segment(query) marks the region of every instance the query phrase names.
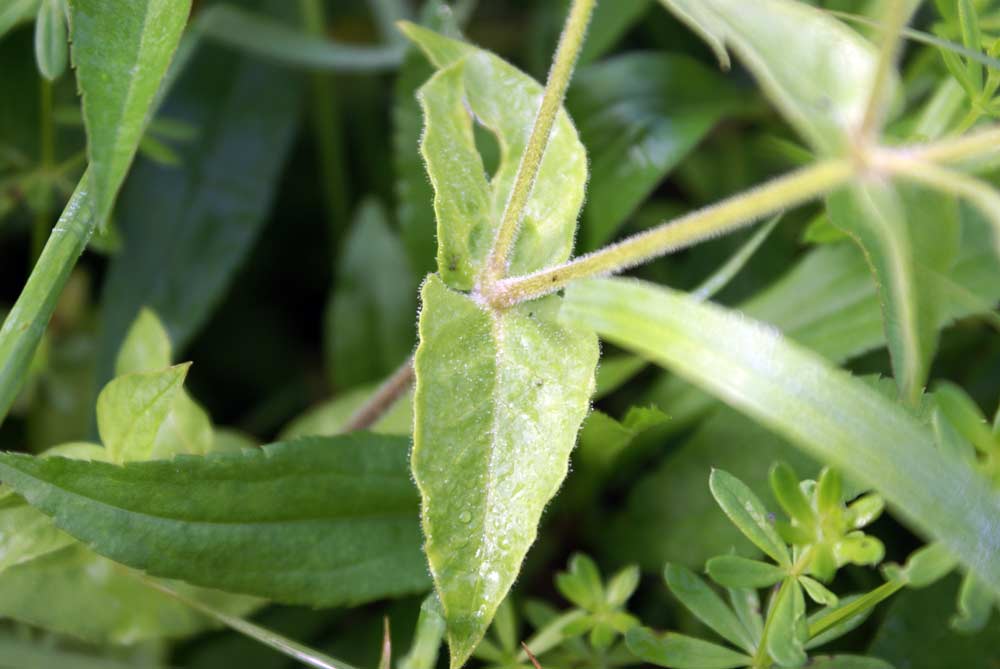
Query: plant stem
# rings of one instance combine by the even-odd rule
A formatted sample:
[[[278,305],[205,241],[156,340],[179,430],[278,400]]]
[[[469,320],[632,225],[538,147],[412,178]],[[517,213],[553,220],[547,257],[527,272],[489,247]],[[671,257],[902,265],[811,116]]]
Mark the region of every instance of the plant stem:
[[[985,182],[958,172],[932,164],[912,159],[896,153],[888,152],[874,152],[872,165],[909,180],[968,200],[980,210],[988,222],[993,225],[998,254],[1000,252],[1000,193]]]
[[[581,49],[589,21],[597,0],[574,0],[560,39],[532,131],[518,169],[510,196],[508,200],[480,284],[486,289],[505,276],[509,257],[514,244],[528,199],[533,188],[556,117],[560,109],[579,53]]]
[[[485,297],[494,307],[503,308],[557,291],[577,279],[620,272],[651,259],[737,229],[764,217],[803,203],[825,194],[847,182],[855,173],[855,166],[848,160],[829,160],[773,180],[759,187],[628,238],[619,243],[581,257],[566,264],[527,275],[499,281]]]
[[[773,625],[774,613],[778,608],[782,598],[788,594],[786,593],[790,590],[789,583],[794,582],[796,576],[788,576],[783,580],[768,609],[768,612],[761,635],[760,642],[752,659],[751,669],[765,669],[770,666],[771,662],[767,647],[768,636]]]
[[[338,109],[329,73],[316,72],[311,75],[311,120],[316,137],[322,186],[329,222],[330,239],[335,238],[334,231],[348,219],[348,188],[343,147],[339,133]],[[303,24],[306,32],[317,37],[324,38],[326,24],[322,0],[301,0],[301,9]]]
[[[809,627],[809,638],[811,639],[828,630],[841,622],[877,605],[900,590],[906,585],[904,580],[890,580],[872,591],[816,620]]]
[[[349,432],[368,429],[378,421],[406,391],[413,382],[414,376],[413,357],[411,356],[380,386],[364,405],[353,414],[345,426],[342,432]]]
[[[907,9],[905,0],[892,0],[886,11],[886,30],[882,40],[877,68],[858,136],[864,144],[871,144],[877,135],[882,123],[888,85],[901,41],[901,34],[907,23],[910,11]]]
[[[177,600],[183,604],[285,655],[306,665],[320,669],[356,669],[351,665],[318,652],[284,636],[238,617],[227,614],[194,598],[189,597],[170,587],[165,583],[129,570],[128,572],[146,585]]]
[[[39,138],[40,158],[40,170],[43,176],[46,191],[45,200],[45,206],[35,213],[35,217],[32,232],[31,264],[34,266],[41,254],[50,230],[51,204],[50,200],[52,191],[49,181],[55,160],[55,138],[53,112],[53,98],[52,83],[43,76],[40,80],[39,98],[40,106],[40,134]]]
[[[87,185],[89,176],[85,173],[52,231],[44,248],[21,293],[0,329],[0,424],[4,418],[26,379],[29,366],[61,293],[73,269],[94,231],[96,219],[92,214],[91,194]]]
[[[926,144],[911,146],[891,151],[900,157],[936,163],[955,163],[968,159],[981,157],[994,153],[1000,152],[1000,126],[993,126],[984,130],[957,137]]]

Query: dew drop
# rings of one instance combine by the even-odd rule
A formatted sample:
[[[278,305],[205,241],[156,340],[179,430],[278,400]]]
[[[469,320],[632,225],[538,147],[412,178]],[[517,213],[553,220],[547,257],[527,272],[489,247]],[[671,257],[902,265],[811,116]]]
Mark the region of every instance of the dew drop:
[[[462,511],[459,516],[459,520],[463,523],[467,523],[471,522],[472,516],[468,511]]]

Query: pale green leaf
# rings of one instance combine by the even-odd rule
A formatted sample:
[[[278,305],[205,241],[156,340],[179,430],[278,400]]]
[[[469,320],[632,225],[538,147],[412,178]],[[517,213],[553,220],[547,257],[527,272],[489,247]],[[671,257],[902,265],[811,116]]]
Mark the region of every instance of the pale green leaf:
[[[794,0],[660,0],[663,4],[707,41],[725,67],[729,63],[725,48],[729,46],[755,76],[765,92],[793,126],[816,149],[825,153],[841,154],[848,149],[852,134],[861,124],[876,75],[878,51],[858,34],[825,12]]]
[[[336,266],[337,276],[327,309],[325,338],[328,362],[335,386],[344,389],[375,381],[389,374],[408,358],[415,344],[416,280],[410,271],[407,256],[400,240],[389,226],[384,209],[377,200],[366,200],[360,205]]]
[[[20,24],[28,21],[36,15],[41,4],[42,0],[7,0],[0,9],[0,39],[12,29]]]
[[[832,222],[851,236],[861,246],[870,265],[880,295],[884,327],[896,378],[908,401],[915,403],[923,389],[937,345],[939,323],[943,312],[942,295],[927,271],[946,273],[950,270],[958,254],[960,234],[957,203],[953,198],[922,189],[881,183],[866,183],[838,191],[829,198],[828,209]]]
[[[761,610],[760,600],[756,590],[752,589],[728,589],[728,598],[733,610],[750,637],[756,645],[762,634],[764,622]]]
[[[154,639],[184,637],[217,625],[208,618],[166,595],[151,590],[138,573],[95,554],[79,543],[9,569],[2,574],[3,584],[0,588],[0,617],[10,618],[97,644],[133,644]],[[176,582],[173,587],[236,615],[244,615],[261,605],[257,599],[201,589]]]
[[[998,446],[990,427],[980,409],[964,390],[954,384],[945,382],[935,386],[934,399],[937,406],[957,432],[967,441],[984,453],[990,453]]]
[[[953,629],[962,633],[971,634],[981,631],[986,625],[998,601],[997,596],[973,574],[967,574],[963,580],[958,597],[958,609],[950,622]]]
[[[869,386],[832,367],[828,362],[784,339],[777,332],[716,307],[695,302],[681,294],[637,282],[618,280],[585,280],[570,287],[562,312],[568,322],[589,325],[613,342],[656,361],[726,401],[854,479],[879,491],[909,525],[940,540],[995,592],[1000,592],[1000,552],[995,520],[1000,514],[1000,498],[986,480],[964,463],[939,452],[928,429],[906,411]],[[950,493],[962,489],[961,497]]]
[[[672,594],[693,614],[706,625],[726,640],[750,653],[754,651],[754,641],[749,632],[732,611],[714,591],[699,577],[687,568],[674,564],[668,564],[664,571],[664,578]]]
[[[772,586],[786,576],[787,570],[772,564],[746,558],[735,555],[723,555],[709,559],[706,564],[706,570],[709,576],[717,583],[729,588],[763,588]]]
[[[838,602],[837,596],[818,581],[808,576],[799,576],[799,583],[812,600],[819,604],[826,606],[836,606]]]
[[[437,665],[437,660],[440,647],[445,635],[446,627],[441,607],[436,594],[432,593],[422,603],[411,648],[407,654],[400,659],[397,669],[434,669]]]
[[[117,194],[135,154],[151,113],[155,97],[183,31],[191,6],[190,0],[140,0],[123,4],[107,0],[69,0],[72,59],[82,97],[82,106],[88,141],[87,153],[90,166],[90,186],[94,193],[96,218],[103,225],[110,213]]]
[[[623,607],[629,598],[633,595],[639,584],[641,573],[637,565],[629,565],[621,570],[612,577],[606,585],[606,601],[609,606],[616,608]]]
[[[464,291],[472,288],[491,245],[537,113],[542,87],[535,81],[496,56],[465,43],[442,36],[410,23],[401,27],[441,71],[420,91],[425,113],[425,135],[421,148],[435,192],[438,238],[438,270],[447,285]],[[587,156],[567,113],[559,111],[530,196],[510,264],[511,275],[521,275],[565,261],[570,254],[587,178]],[[479,123],[495,135],[502,152],[495,175],[487,175],[476,152],[473,136],[473,123]]]
[[[108,450],[110,461],[119,462],[149,459],[153,451],[158,432],[169,414],[181,389],[190,365],[188,363],[153,372],[133,373],[118,377],[105,386],[97,400],[97,419],[102,441]]]
[[[803,593],[796,580],[789,578],[775,594],[776,601],[772,604],[773,609],[770,613],[771,624],[766,642],[767,651],[780,666],[789,667],[798,667],[805,663],[807,658],[803,648],[803,635],[800,633],[805,623],[805,606]]]
[[[40,72],[47,80],[52,81],[59,78],[64,72],[68,63],[68,52],[66,14],[64,10],[63,0],[42,0],[37,13],[35,28],[35,51],[36,61]]]
[[[779,536],[762,502],[745,484],[725,471],[716,469],[712,471],[709,484],[713,497],[729,518],[747,538],[761,550],[781,565],[791,565],[790,556],[784,541]]]
[[[611,472],[616,459],[643,435],[668,422],[669,417],[655,407],[631,407],[621,422],[599,411],[592,411],[586,418],[580,431],[579,444],[575,457],[581,468],[585,468],[596,475],[606,475]]]
[[[29,561],[74,543],[73,538],[53,526],[49,517],[28,505],[15,495],[4,497],[0,503],[0,572],[18,564]]]
[[[524,556],[534,540],[541,514],[566,475],[569,457],[592,392],[599,347],[593,334],[555,324],[560,298],[547,298],[500,312],[491,311],[465,295],[452,291],[434,274],[423,285],[419,345],[415,361],[416,376],[413,472],[423,500],[422,514],[427,554],[448,623],[453,666],[460,666],[475,647],[517,575]]]
[[[629,650],[641,660],[660,666],[675,669],[732,669],[749,666],[753,662],[750,656],[734,651],[726,647],[684,635],[669,632],[661,636],[656,635],[650,628],[635,627],[626,634],[626,640]]]
[[[0,477],[32,504],[53,517],[56,525],[113,560],[158,576],[293,603],[321,606],[344,605],[423,591],[430,585],[420,547],[416,494],[407,472],[407,439],[359,433],[332,439],[308,439],[237,453],[115,465],[0,453]]]
[[[906,563],[902,567],[891,565],[886,567],[887,577],[904,580],[910,588],[921,588],[926,587],[938,581],[956,568],[958,562],[942,543],[931,543],[915,551],[907,559]]]
[[[131,326],[119,350],[114,370],[117,376],[138,372],[153,372],[169,366],[172,362],[172,351],[171,342],[166,330],[154,311],[144,307]]]

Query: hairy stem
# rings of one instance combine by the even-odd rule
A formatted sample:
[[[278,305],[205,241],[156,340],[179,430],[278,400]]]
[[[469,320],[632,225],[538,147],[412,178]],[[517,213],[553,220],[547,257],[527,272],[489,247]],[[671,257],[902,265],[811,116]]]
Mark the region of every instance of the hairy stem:
[[[771,215],[821,196],[844,184],[854,175],[855,167],[849,160],[829,160],[770,181],[759,187],[628,238],[619,243],[581,257],[566,264],[529,275],[499,281],[484,297],[495,307],[503,308],[557,291],[577,279],[620,272],[646,261],[692,245],[703,240],[736,230],[765,216]]]
[[[512,248],[514,244],[527,202],[535,182],[556,117],[560,109],[579,53],[581,49],[589,21],[597,0],[574,0],[560,39],[546,85],[539,110],[524,154],[519,165],[511,194],[507,202],[485,269],[481,286],[487,287],[504,277]]]
[[[374,425],[410,387],[414,379],[413,357],[411,356],[381,385],[362,407],[353,414],[345,426],[343,432],[349,432],[367,429]]]
[[[1000,153],[1000,126],[994,126],[983,130],[974,132],[961,136],[921,145],[914,145],[895,150],[894,153],[900,157],[935,163],[956,163],[966,160],[984,157],[991,154]]]
[[[889,81],[900,45],[902,32],[908,22],[910,11],[905,0],[891,0],[885,15],[886,30],[883,36],[875,78],[868,99],[864,115],[858,136],[863,143],[871,144],[878,133],[882,122]]]

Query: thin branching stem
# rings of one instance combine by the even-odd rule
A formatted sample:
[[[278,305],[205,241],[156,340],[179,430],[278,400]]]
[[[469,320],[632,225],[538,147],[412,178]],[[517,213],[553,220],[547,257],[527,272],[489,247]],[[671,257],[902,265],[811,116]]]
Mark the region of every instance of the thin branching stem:
[[[888,5],[885,18],[886,31],[883,35],[875,77],[868,98],[864,116],[858,134],[859,139],[866,144],[872,144],[880,131],[890,81],[901,42],[902,32],[908,21],[910,11],[905,0],[892,0]]]
[[[955,163],[984,157],[994,154],[1000,153],[1000,126],[993,126],[964,135],[926,144],[911,145],[893,151],[902,158],[934,163]]]
[[[521,159],[510,196],[506,204],[485,268],[481,286],[488,287],[505,276],[510,255],[517,236],[527,202],[533,188],[554,123],[563,101],[577,58],[582,46],[588,24],[597,0],[574,0],[560,39],[535,121],[524,154]]]
[[[349,432],[367,429],[374,425],[411,386],[414,378],[413,358],[411,356],[399,367],[351,417],[345,426],[344,432]]]
[[[760,219],[819,197],[848,182],[855,172],[855,165],[849,160],[829,160],[802,169],[753,189],[626,239],[619,243],[581,257],[566,264],[525,276],[506,279],[495,284],[492,291],[483,295],[494,307],[503,308],[557,291],[576,279],[621,272],[649,260],[735,230]]]

